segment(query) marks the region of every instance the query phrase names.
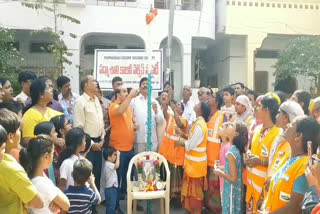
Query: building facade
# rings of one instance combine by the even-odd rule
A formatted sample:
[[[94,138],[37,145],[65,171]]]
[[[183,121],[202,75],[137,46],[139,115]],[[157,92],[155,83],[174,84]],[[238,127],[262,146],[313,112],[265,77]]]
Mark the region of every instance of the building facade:
[[[320,35],[320,27],[315,20],[320,20],[320,0],[175,0],[176,6],[174,14],[174,21],[171,60],[176,99],[181,98],[182,88],[186,84],[194,86],[194,81],[200,73],[201,86],[210,86],[214,88],[222,88],[228,85],[239,81],[261,93],[272,90],[274,81],[273,66],[277,60],[279,51],[286,47],[292,39],[302,35]],[[167,43],[169,16],[169,0],[60,0],[57,9],[58,13],[66,14],[79,20],[81,24],[75,24],[65,20],[55,23],[51,13],[45,10],[34,10],[21,5],[21,1],[0,0],[0,26],[16,30],[17,47],[25,59],[22,66],[22,70],[30,70],[45,74],[54,69],[54,59],[52,54],[40,48],[53,42],[48,34],[30,35],[30,31],[56,26],[58,30],[64,32],[63,40],[70,51],[73,55],[68,57],[72,64],[66,64],[64,73],[71,78],[74,91],[79,91],[79,77],[84,74],[92,73],[94,60],[94,49],[98,48],[109,49],[145,49],[149,46],[153,49],[164,49],[164,69],[168,67]],[[158,15],[150,27],[145,24],[145,16],[149,9],[151,4],[158,9]],[[306,78],[299,77],[299,87],[308,90],[311,82]],[[47,6],[52,6],[51,1],[45,1]],[[77,38],[72,38],[69,33],[75,34]]]
[[[216,6],[217,18],[217,31],[215,43],[216,43],[213,62],[215,71],[210,74],[213,76],[218,75],[218,86],[222,87],[229,83],[244,82],[249,88],[253,88],[260,93],[273,90],[273,84],[275,80],[273,74],[275,70],[273,66],[277,61],[278,53],[288,45],[291,40],[304,35],[320,35],[320,26],[314,21],[320,19],[320,0],[219,0]],[[298,77],[298,82],[299,88],[309,90],[310,86],[310,82],[308,78]]]
[[[70,0],[61,2],[57,7],[58,13],[66,14],[79,20],[80,24],[72,23],[66,20],[60,21],[55,25],[52,13],[45,10],[34,10],[21,5],[20,1],[3,0],[0,5],[0,26],[16,30],[16,38],[19,50],[25,58],[22,69],[35,71],[39,73],[54,70],[54,59],[52,54],[44,51],[39,47],[53,42],[47,34],[42,34],[35,36],[30,35],[30,31],[56,26],[58,30],[64,32],[63,41],[73,55],[68,58],[72,63],[71,65],[66,64],[64,73],[71,78],[74,91],[79,91],[79,79],[80,75],[93,72],[94,49],[98,48],[113,49],[145,49],[148,45],[153,49],[164,49],[164,65],[169,64],[166,56],[169,15],[169,2],[162,0],[103,0],[87,0],[83,1]],[[206,49],[207,41],[215,40],[215,1],[204,1],[202,5],[199,0],[177,0],[174,16],[174,26],[173,30],[171,67],[173,71],[173,79],[175,86],[175,96],[180,98],[183,85],[192,83],[192,49],[197,48],[192,41]],[[158,15],[149,28],[146,24],[145,16],[149,11],[151,4],[158,8]],[[69,33],[76,34],[76,38],[69,37]],[[52,8],[52,3],[48,2],[44,4]]]

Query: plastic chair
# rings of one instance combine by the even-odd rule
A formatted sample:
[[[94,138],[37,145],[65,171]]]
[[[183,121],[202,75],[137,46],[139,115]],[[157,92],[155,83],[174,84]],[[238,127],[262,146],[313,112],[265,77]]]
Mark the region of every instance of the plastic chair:
[[[162,214],[169,214],[170,204],[170,173],[167,161],[162,155],[154,152],[142,152],[142,153],[135,155],[130,161],[127,173],[127,214],[132,214],[132,210],[134,214],[136,213],[137,200],[147,200],[160,199],[161,213]],[[130,178],[133,165],[135,165],[137,169],[138,169],[137,165],[139,160],[144,157],[149,155],[151,158],[151,156],[156,157],[159,159],[159,165],[164,164],[166,172],[166,185],[164,190],[151,191],[145,192],[147,191],[138,191],[134,189],[133,190],[133,185],[131,180]],[[133,204],[133,209],[132,207]]]

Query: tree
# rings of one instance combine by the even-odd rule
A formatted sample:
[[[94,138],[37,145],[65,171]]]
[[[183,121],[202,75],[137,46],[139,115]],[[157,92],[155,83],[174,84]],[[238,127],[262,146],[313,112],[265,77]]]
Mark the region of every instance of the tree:
[[[7,77],[10,81],[13,86],[15,92],[16,92],[20,89],[18,81],[18,69],[21,64],[23,60],[23,58],[19,51],[16,48],[14,44],[15,40],[15,36],[13,31],[5,28],[0,27],[0,76]]]
[[[281,51],[280,53],[278,62],[275,65],[276,70],[274,74],[276,78],[276,83],[285,79],[295,77],[301,75],[312,78],[312,82],[317,89],[318,93],[320,92],[320,36],[303,36],[305,37],[300,37],[291,41],[287,48]]]
[[[42,0],[39,0],[35,2],[30,2],[26,1],[22,2],[22,5],[29,8],[37,10],[45,10],[53,14],[53,27],[49,26],[37,31],[32,31],[30,35],[35,35],[41,33],[47,33],[51,36],[53,40],[53,44],[49,45],[48,50],[53,54],[55,61],[55,65],[57,69],[55,75],[56,76],[63,75],[64,63],[71,64],[73,63],[68,60],[68,56],[74,55],[69,51],[62,38],[63,35],[67,35],[73,38],[78,37],[73,33],[67,33],[61,30],[59,30],[58,21],[65,20],[76,24],[80,24],[80,21],[68,15],[60,13],[58,7],[58,0],[53,0],[53,2],[44,4]]]

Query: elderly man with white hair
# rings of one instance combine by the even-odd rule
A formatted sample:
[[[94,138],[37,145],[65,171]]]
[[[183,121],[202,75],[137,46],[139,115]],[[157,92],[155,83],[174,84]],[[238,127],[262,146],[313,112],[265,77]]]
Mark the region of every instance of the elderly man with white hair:
[[[191,128],[192,123],[196,120],[196,115],[193,109],[195,105],[190,99],[192,95],[192,90],[191,86],[187,85],[186,84],[183,88],[183,99],[180,101],[183,103],[184,107],[183,117],[187,119],[189,125]]]

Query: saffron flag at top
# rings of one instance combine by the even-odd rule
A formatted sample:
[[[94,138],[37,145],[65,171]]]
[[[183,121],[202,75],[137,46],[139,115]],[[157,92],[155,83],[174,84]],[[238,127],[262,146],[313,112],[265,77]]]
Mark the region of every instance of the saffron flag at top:
[[[124,85],[129,88],[136,88],[139,84],[140,79],[143,77],[147,77],[149,72],[149,64],[151,65],[152,77],[152,86],[153,90],[162,90],[163,80],[163,55],[162,50],[153,50],[150,59],[149,58],[148,52],[142,49],[116,49],[112,50],[97,49],[95,50],[94,69],[94,75],[99,83],[102,90],[112,90],[112,79],[117,76],[119,76],[122,78]]]

